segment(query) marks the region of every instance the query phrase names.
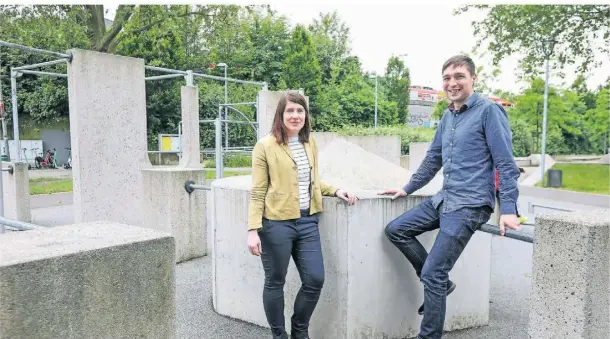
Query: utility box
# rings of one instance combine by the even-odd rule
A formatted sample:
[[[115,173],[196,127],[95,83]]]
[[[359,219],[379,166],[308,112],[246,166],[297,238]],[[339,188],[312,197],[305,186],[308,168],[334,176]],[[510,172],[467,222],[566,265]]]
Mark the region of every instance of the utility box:
[[[553,169],[549,169],[547,175],[547,186],[550,187],[562,187],[562,170]]]

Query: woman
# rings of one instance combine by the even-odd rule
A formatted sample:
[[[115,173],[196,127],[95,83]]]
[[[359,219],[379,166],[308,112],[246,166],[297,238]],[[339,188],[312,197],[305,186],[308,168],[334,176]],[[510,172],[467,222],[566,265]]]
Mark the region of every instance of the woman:
[[[297,295],[294,306],[294,314],[291,319],[291,338],[296,339],[308,339],[309,321],[318,301],[324,280],[324,269],[318,225],[319,215],[322,210],[322,196],[336,196],[346,201],[350,206],[355,203],[356,197],[352,194],[325,184],[319,179],[317,146],[311,136],[311,123],[305,99],[302,95],[292,93],[284,95],[279,102],[274,119],[271,134],[258,141],[253,150],[252,163],[252,187],[248,221],[248,247],[251,254],[261,257],[265,275],[263,298],[264,309],[274,339],[289,339],[285,329],[283,288],[291,255],[301,277],[302,285]]]

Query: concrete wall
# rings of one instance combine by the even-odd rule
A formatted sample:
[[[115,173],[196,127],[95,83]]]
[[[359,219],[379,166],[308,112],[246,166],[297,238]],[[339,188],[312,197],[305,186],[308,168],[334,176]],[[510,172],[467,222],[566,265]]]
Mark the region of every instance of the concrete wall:
[[[11,219],[27,222],[31,221],[30,195],[29,188],[29,178],[27,164],[23,162],[3,163],[3,168],[13,167],[13,174],[4,171],[1,173],[2,177],[4,212],[4,216]]]
[[[131,339],[135,338],[166,339],[175,338],[175,266],[172,257],[174,250],[173,240],[170,235],[143,228],[114,223],[96,222],[56,227],[38,231],[12,232],[0,236],[0,338],[21,339],[87,339],[102,338]]]
[[[601,194],[594,194],[547,188],[519,185],[519,199],[518,204],[520,213],[541,214],[548,213],[552,213],[560,211],[588,211],[599,208],[610,208],[610,196]]]
[[[348,136],[341,136],[336,133],[330,132],[316,132],[312,133],[320,152],[336,139],[341,139],[356,145],[396,165],[400,165],[401,149],[401,140],[400,136]]]
[[[538,339],[573,338],[584,339],[607,339],[610,332],[610,306],[609,302],[610,280],[610,212],[607,208],[585,213],[559,213],[536,217],[535,243],[533,257],[532,294],[531,298],[529,338]]]
[[[142,186],[142,169],[151,167],[147,152],[147,130],[144,70],[144,60],[83,50],[72,50],[73,60],[68,65],[68,79],[70,114],[71,139],[73,160],[73,184],[75,223],[97,220],[105,220],[139,226],[143,225]]]
[[[258,92],[257,98],[258,106],[257,112],[258,132],[258,137],[259,139],[269,134],[271,129],[277,106],[280,99],[285,93],[293,92],[302,93],[296,90],[280,91],[265,91],[263,90]],[[309,104],[309,98],[306,96],[307,103]]]
[[[361,200],[351,208],[336,198],[324,198],[324,212],[319,220],[326,276],[321,298],[311,322],[310,336],[320,339],[396,338],[416,336],[421,318],[416,312],[423,299],[423,288],[407,260],[386,238],[384,232],[385,225],[396,216],[413,207],[425,197],[415,196],[392,202],[389,197],[380,197],[374,192],[356,192]],[[244,240],[249,200],[250,176],[219,179],[212,183],[214,206],[212,220],[213,299],[214,307],[220,314],[263,326],[267,326],[261,298],[264,276],[260,258],[249,254]],[[446,324],[447,331],[488,324],[489,304],[491,235],[477,232],[450,275],[459,288],[448,298]],[[291,261],[285,285],[285,313],[288,319],[292,312],[294,299],[300,285],[298,273]],[[435,231],[419,237],[428,251],[435,238]]]
[[[203,169],[183,169],[175,168],[156,168],[143,170],[144,205],[146,209],[145,218],[145,227],[164,232],[171,233],[175,238],[175,262],[180,262],[207,255],[206,228],[206,191],[196,190],[192,194],[188,194],[185,189],[186,181],[191,180],[201,184],[205,183],[205,173]]]

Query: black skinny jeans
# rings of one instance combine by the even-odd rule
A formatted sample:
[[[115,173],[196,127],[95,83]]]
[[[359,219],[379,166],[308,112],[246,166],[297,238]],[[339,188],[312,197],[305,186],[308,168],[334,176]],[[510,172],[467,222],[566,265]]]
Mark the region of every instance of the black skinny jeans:
[[[324,267],[318,225],[319,215],[308,216],[308,211],[301,211],[301,217],[297,219],[279,221],[263,219],[263,229],[259,234],[262,249],[261,258],[265,274],[265,279],[263,295],[264,310],[274,338],[287,338],[284,315],[284,285],[290,258],[293,258],[301,279],[302,285],[296,297],[291,324],[292,337],[296,339],[307,336],[310,319],[318,302],[324,280]]]

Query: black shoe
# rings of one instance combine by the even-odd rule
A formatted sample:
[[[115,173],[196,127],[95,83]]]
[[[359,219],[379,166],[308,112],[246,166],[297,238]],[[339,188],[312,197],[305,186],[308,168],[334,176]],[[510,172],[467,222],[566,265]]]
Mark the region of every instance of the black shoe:
[[[447,291],[447,295],[451,294],[455,289],[456,288],[456,284],[451,281],[449,281],[449,286]],[[422,304],[418,310],[418,313],[419,315],[423,315],[424,313],[424,305],[422,302]]]
[[[292,332],[290,338],[293,339],[310,339],[308,333],[298,333]]]

